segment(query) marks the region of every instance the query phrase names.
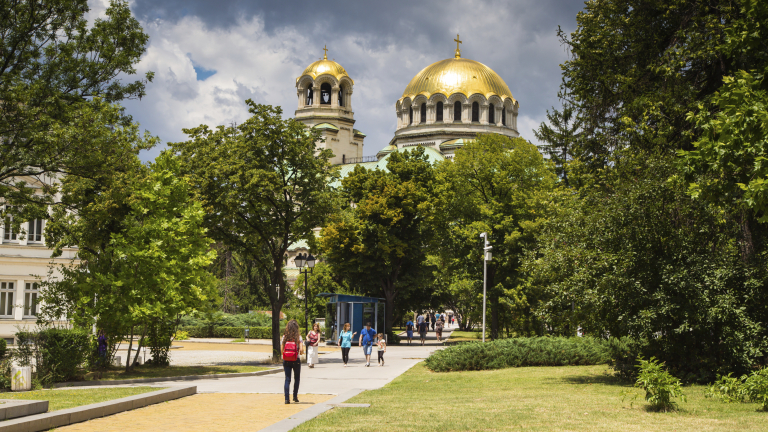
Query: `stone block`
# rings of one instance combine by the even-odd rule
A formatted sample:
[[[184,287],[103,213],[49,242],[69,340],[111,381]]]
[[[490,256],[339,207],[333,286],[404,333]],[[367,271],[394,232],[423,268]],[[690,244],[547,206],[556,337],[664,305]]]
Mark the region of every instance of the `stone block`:
[[[122,366],[121,356],[115,356],[112,362],[113,366]]]
[[[31,384],[32,386],[31,377],[32,370],[31,366],[11,366],[11,391],[27,391],[31,390]]]

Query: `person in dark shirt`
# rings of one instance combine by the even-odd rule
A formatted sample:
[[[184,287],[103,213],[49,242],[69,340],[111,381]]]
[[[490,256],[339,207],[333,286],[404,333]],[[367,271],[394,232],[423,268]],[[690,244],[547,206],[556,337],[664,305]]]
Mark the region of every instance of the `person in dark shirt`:
[[[422,347],[424,344],[426,339],[426,335],[428,330],[428,324],[427,322],[423,322],[418,325],[419,327],[419,333]]]

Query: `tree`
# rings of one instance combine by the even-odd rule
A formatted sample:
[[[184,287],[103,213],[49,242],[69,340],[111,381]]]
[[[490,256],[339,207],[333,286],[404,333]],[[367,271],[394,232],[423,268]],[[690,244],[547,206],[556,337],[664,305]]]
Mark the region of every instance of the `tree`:
[[[344,205],[329,224],[323,228],[319,242],[321,255],[337,274],[344,274],[351,285],[365,293],[384,296],[386,302],[385,325],[387,331],[391,330],[395,315],[396,301],[408,291],[420,289],[416,283],[425,270],[426,250],[432,236],[430,225],[432,190],[434,171],[422,146],[412,150],[390,153],[385,170],[369,170],[360,166],[342,180],[342,193]]]
[[[205,236],[202,205],[192,200],[189,185],[181,176],[179,162],[165,151],[148,168],[141,165],[135,156],[133,172],[116,173],[112,182],[76,213],[58,210],[49,222],[50,230],[46,240],[58,251],[65,246],[78,245],[78,261],[59,267],[63,278],[48,281],[41,293],[43,317],[51,321],[67,315],[78,327],[88,328],[94,323],[118,341],[126,334],[139,336],[139,348],[145,344],[145,338],[153,329],[162,328],[183,313],[191,313],[215,296],[214,277],[206,270],[216,256],[210,246],[212,241]],[[90,194],[90,181],[67,176],[65,187],[72,193]],[[126,370],[134,363],[129,357],[126,361]],[[172,330],[165,336],[170,341]]]
[[[313,235],[312,229],[323,224],[331,209],[332,194],[329,185],[337,174],[329,162],[333,152],[315,148],[320,134],[295,120],[281,120],[282,109],[247,101],[252,117],[240,125],[227,127],[220,126],[213,130],[204,125],[183,131],[190,137],[189,141],[170,144],[180,155],[185,172],[193,183],[196,196],[207,210],[206,223],[211,236],[242,256],[249,266],[248,281],[253,290],[261,290],[268,297],[272,312],[272,333],[273,359],[280,359],[280,312],[286,301],[286,280],[283,270],[287,250],[294,243]]]
[[[562,65],[563,75],[562,93],[568,95],[569,101],[579,107],[577,115],[583,121],[584,134],[577,151],[583,162],[593,170],[602,169],[616,150],[626,148],[648,151],[656,150],[673,151],[681,149],[690,151],[700,132],[687,120],[688,113],[695,110],[700,102],[719,88],[724,77],[733,75],[738,70],[750,70],[764,65],[767,57],[764,42],[748,52],[727,50],[729,29],[741,27],[754,18],[745,15],[745,8],[761,2],[749,0],[732,1],[728,0],[599,0],[588,2],[577,17],[577,29],[569,36],[560,31],[560,35],[573,57]]]
[[[86,0],[17,0],[3,2],[0,6],[0,132],[0,202],[7,204],[4,214],[17,216],[13,218],[16,230],[23,219],[46,218],[47,208],[57,194],[56,180],[64,176],[97,177],[113,171],[115,160],[94,149],[98,145],[89,138],[99,135],[103,123],[94,123],[95,111],[106,110],[100,116],[110,117],[108,125],[123,124],[130,121],[121,111],[118,119],[111,103],[128,98],[143,97],[145,82],[152,80],[152,73],[147,74],[144,81],[124,83],[120,76],[135,74],[134,66],[144,52],[148,38],[132,15],[127,2],[113,1],[107,10],[105,19],[98,19],[90,26],[86,19],[88,5]]]
[[[552,113],[547,109],[547,118],[551,126],[545,123],[541,124],[538,130],[534,130],[535,137],[540,141],[545,142],[540,147],[543,151],[555,165],[555,171],[558,176],[562,178],[565,185],[569,187],[569,182],[567,166],[568,162],[573,159],[574,153],[574,147],[580,135],[581,121],[575,115],[573,107],[566,104],[561,112],[553,108]]]
[[[524,293],[520,291],[525,277],[520,268],[525,249],[530,242],[543,214],[542,209],[548,193],[555,187],[556,177],[534,145],[521,138],[512,139],[500,135],[484,134],[462,148],[452,160],[448,160],[439,165],[436,178],[437,199],[435,212],[441,234],[436,249],[453,272],[456,283],[467,286],[467,275],[477,275],[470,278],[481,282],[468,285],[482,287],[483,261],[480,233],[486,232],[493,251],[493,261],[488,263],[487,289],[491,315],[491,338],[499,338],[502,315],[506,311],[519,313],[515,316],[510,315],[510,320],[521,320],[521,329],[530,327],[530,322],[524,322],[533,315],[522,313],[526,305]]]

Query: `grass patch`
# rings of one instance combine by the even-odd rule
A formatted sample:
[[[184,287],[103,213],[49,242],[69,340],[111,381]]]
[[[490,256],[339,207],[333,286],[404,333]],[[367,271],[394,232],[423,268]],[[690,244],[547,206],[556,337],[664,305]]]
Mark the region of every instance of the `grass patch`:
[[[381,389],[365,392],[346,402],[353,403],[370,403],[372,407],[364,409],[334,409],[297,427],[294,432],[322,430],[343,431],[362,431],[376,429],[391,431],[433,430],[448,431],[482,430],[569,431],[609,432],[620,431],[667,431],[690,432],[715,431],[767,431],[768,414],[757,411],[758,404],[725,404],[705,396],[706,386],[685,386],[688,402],[681,403],[678,411],[666,413],[652,412],[646,409],[642,391],[609,375],[605,366],[540,367],[513,368],[492,371],[432,373],[422,363],[417,365]],[[630,397],[623,400],[622,392],[639,395],[633,402]]]
[[[268,369],[267,367],[241,365],[223,366],[167,366],[163,367],[157,366],[146,365],[144,366],[136,366],[130,373],[126,373],[124,368],[113,368],[107,371],[102,372],[99,379],[99,374],[95,372],[91,372],[86,375],[86,380],[115,380],[130,379],[153,378],[167,378],[192,375],[205,375],[235,373],[255,372]]]
[[[49,400],[49,412],[91,404],[98,403],[159,390],[163,388],[153,387],[127,387],[125,388],[102,388],[75,390],[63,389],[45,390],[40,390],[18,393],[0,393],[0,399],[31,400]]]
[[[465,331],[455,330],[451,334],[449,340],[451,342],[478,341],[482,340],[482,331]]]
[[[239,339],[235,339],[230,342],[232,343],[244,343],[245,341],[245,339],[243,338],[237,338]]]

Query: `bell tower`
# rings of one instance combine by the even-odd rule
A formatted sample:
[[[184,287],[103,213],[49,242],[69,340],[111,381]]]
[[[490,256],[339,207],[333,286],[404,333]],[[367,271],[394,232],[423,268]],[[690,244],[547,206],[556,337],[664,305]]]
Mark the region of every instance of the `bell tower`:
[[[333,151],[334,157],[330,160],[334,164],[341,164],[358,162],[362,160],[364,134],[353,128],[355,122],[352,107],[352,97],[354,82],[341,65],[333,60],[327,60],[327,49],[325,46],[323,58],[309,65],[296,80],[298,107],[295,113],[295,118],[309,127],[319,129],[325,141],[317,145]]]

